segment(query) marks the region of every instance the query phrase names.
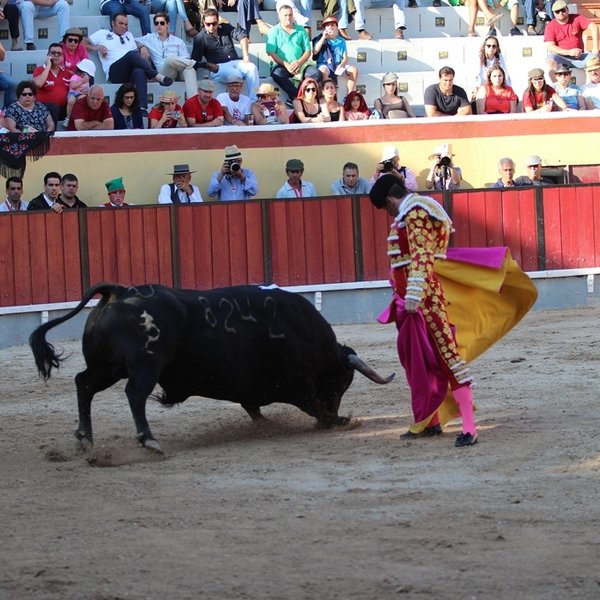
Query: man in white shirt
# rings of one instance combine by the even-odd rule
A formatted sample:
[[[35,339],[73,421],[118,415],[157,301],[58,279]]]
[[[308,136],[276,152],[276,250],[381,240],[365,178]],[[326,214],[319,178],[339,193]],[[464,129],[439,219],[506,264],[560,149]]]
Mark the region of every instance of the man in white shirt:
[[[173,82],[172,78],[159,73],[150,63],[141,56],[133,36],[128,30],[128,15],[118,13],[112,21],[112,31],[102,29],[89,36],[84,43],[89,50],[97,51],[107,80],[113,83],[121,83],[130,82],[134,83],[138,92],[140,108],[147,111],[147,80],[156,79],[161,86],[170,86]]]
[[[586,65],[586,70],[589,78],[589,82],[581,87],[581,92],[585,100],[587,109],[589,110],[600,109],[600,58],[596,57],[592,57],[587,60]]]
[[[243,79],[240,75],[234,74],[227,77],[226,92],[219,94],[217,99],[223,108],[225,123],[229,125],[247,126],[247,116],[251,114],[251,106],[252,102],[248,96],[241,94],[241,90],[243,85]]]
[[[23,188],[23,182],[21,177],[11,176],[6,181],[6,190],[7,196],[5,201],[0,206],[0,212],[11,212],[26,211],[28,203],[22,200]]]
[[[162,185],[160,191],[158,198],[158,204],[180,204],[204,202],[199,189],[191,183],[191,174],[196,171],[190,171],[188,164],[174,165],[173,172],[169,174],[173,176],[173,183]]]
[[[302,176],[304,172],[304,165],[302,161],[298,159],[291,159],[287,161],[285,170],[288,179],[276,194],[276,198],[297,198],[316,197],[317,193],[313,184],[307,181],[302,181]]]
[[[155,32],[147,34],[136,39],[142,58],[150,60],[160,73],[175,80],[184,80],[187,99],[197,94],[197,81],[196,70],[194,69],[195,61],[190,58],[190,54],[183,40],[169,32],[170,18],[165,12],[157,12],[154,16],[154,21]]]

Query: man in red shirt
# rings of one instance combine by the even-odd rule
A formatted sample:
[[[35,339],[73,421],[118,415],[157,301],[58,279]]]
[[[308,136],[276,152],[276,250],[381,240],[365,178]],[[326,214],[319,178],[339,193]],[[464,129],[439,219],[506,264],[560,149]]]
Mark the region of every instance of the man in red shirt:
[[[55,124],[55,126],[58,120],[63,120],[66,115],[67,97],[69,89],[69,80],[74,73],[64,67],[64,59],[62,47],[57,43],[52,43],[49,47],[47,56],[44,65],[36,67],[33,72],[33,79],[38,88],[36,101],[43,103],[48,109]]]
[[[114,120],[109,106],[104,97],[104,92],[102,87],[98,85],[94,85],[89,90],[86,96],[80,97],[74,104],[67,130],[71,131],[104,130],[110,130],[114,129]]]
[[[554,73],[559,63],[572,68],[584,68],[586,60],[592,55],[597,55],[599,48],[599,39],[598,26],[585,17],[578,14],[570,14],[566,0],[556,0],[552,5],[552,11],[555,18],[545,26],[544,38],[548,53],[547,63],[551,80],[555,81]],[[592,53],[585,52],[583,34],[586,30],[592,36]]]
[[[215,90],[214,84],[211,80],[203,79],[198,82],[198,94],[188,99],[184,104],[183,111],[189,127],[211,127],[222,126],[224,123],[224,116],[223,109],[220,103],[212,97]]]

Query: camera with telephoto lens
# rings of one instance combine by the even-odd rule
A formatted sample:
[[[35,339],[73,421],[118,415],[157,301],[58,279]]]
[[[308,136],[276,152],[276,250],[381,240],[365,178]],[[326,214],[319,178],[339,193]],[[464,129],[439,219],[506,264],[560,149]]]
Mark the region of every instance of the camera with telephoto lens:
[[[437,166],[448,167],[451,165],[451,157],[447,155],[440,156],[440,160]]]
[[[394,164],[392,160],[386,160],[381,162],[382,166],[382,172],[385,173],[391,172],[394,168]]]
[[[227,163],[231,172],[237,172],[241,169],[241,165],[235,161],[233,160],[231,161],[227,161]]]

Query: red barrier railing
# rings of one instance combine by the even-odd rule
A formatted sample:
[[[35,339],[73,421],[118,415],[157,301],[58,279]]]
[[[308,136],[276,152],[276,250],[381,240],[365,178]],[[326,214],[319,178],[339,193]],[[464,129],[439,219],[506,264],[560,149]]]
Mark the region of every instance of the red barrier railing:
[[[151,282],[200,289],[239,284],[273,282],[283,286],[320,284],[387,279],[388,266],[386,242],[391,218],[383,211],[374,210],[367,197],[338,197],[300,200],[265,200],[184,205],[131,207],[127,209],[90,209],[77,211],[0,214],[0,306],[54,303],[79,299],[86,287],[103,280],[131,286]],[[600,266],[600,185],[592,185],[434,193],[451,215],[456,229],[451,243],[456,246],[507,246],[524,270],[561,269]]]

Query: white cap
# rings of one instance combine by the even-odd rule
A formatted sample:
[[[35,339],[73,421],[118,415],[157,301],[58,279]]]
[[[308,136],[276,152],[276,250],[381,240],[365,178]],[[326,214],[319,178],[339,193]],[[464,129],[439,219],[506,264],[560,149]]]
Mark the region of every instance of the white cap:
[[[96,67],[94,63],[89,59],[83,59],[77,64],[77,68],[89,75],[89,76],[94,77],[96,72]]]
[[[393,146],[388,146],[383,149],[382,155],[381,162],[389,160],[391,160],[396,157],[399,157],[399,153],[397,148]]]

